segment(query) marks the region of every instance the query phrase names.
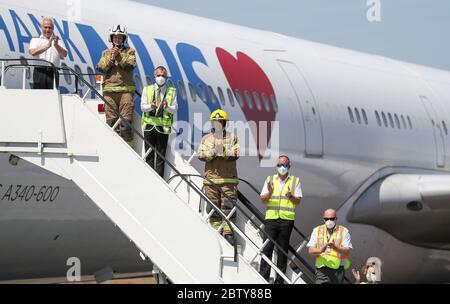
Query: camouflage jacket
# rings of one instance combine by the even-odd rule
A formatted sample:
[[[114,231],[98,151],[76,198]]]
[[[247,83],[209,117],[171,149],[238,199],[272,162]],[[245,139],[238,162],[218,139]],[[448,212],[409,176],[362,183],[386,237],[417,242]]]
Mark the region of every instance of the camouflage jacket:
[[[205,161],[205,171],[204,176],[217,184],[238,184],[238,178],[236,165],[236,161],[239,157],[240,149],[237,136],[226,131],[222,137],[212,133],[208,134],[202,138],[198,153],[198,156],[201,161]],[[208,180],[204,180],[204,184],[209,184]]]
[[[97,67],[104,74],[103,91],[106,92],[135,92],[135,85],[133,79],[133,71],[136,66],[136,57],[135,50],[131,48],[122,48],[120,51],[121,59],[120,61],[110,62],[111,54],[112,49],[108,49],[103,52]]]

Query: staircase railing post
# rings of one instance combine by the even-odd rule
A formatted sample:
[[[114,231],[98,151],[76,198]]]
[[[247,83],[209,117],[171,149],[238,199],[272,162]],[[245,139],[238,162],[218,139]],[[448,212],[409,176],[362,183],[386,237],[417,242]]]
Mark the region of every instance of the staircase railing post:
[[[3,86],[4,82],[5,70],[5,61],[2,61],[1,74],[1,81],[0,86]]]

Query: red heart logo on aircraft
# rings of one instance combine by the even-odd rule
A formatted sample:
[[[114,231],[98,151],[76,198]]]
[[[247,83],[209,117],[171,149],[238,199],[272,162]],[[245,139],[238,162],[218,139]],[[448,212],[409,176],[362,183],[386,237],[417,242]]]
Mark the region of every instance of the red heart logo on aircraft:
[[[272,99],[275,95],[273,88],[269,79],[265,73],[257,63],[252,58],[241,52],[237,52],[236,57],[225,50],[221,48],[216,48],[216,53],[227,80],[237,100],[239,100],[239,94],[242,98],[242,109],[248,122],[252,121],[256,123],[256,128],[251,128],[253,135],[256,140],[258,149],[259,159],[261,159],[265,151],[270,140],[272,128],[271,122],[275,120],[276,112],[272,103]],[[261,121],[266,123],[266,128],[262,127]],[[266,134],[260,134],[260,132],[266,132]]]

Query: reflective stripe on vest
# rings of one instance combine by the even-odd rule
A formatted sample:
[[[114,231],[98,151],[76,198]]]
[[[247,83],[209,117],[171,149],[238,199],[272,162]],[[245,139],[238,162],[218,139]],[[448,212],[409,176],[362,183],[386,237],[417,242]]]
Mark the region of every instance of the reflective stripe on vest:
[[[173,115],[164,109],[162,117],[151,116],[149,111],[142,114],[142,129],[148,131],[155,129],[160,133],[165,134],[170,134],[173,121]],[[172,105],[177,93],[175,88],[168,86],[166,89],[165,97],[160,103],[159,107],[163,106],[165,99],[170,107]],[[155,85],[151,85],[145,88],[147,97],[147,103],[150,105],[155,97],[156,92]],[[151,126],[150,130],[146,130],[147,125]],[[157,112],[159,108],[155,110]]]
[[[272,195],[267,204],[265,220],[274,219],[295,220],[295,204],[286,197],[286,193],[288,192],[288,187],[290,187],[291,192],[295,192],[295,189],[299,183],[299,178],[294,176],[289,176],[281,190],[278,175],[274,175],[273,178],[274,189]],[[271,177],[269,176],[266,181],[269,183]]]
[[[341,265],[347,270],[350,266],[350,260],[345,256],[330,248],[329,252],[326,251],[320,254],[316,259],[315,267],[319,268],[326,267],[333,269],[338,269]],[[327,242],[333,242],[337,247],[342,247],[342,243],[345,230],[344,226],[337,226],[330,237],[330,241],[327,240],[327,229],[325,225],[320,225],[322,226],[317,227],[317,248],[322,248]]]

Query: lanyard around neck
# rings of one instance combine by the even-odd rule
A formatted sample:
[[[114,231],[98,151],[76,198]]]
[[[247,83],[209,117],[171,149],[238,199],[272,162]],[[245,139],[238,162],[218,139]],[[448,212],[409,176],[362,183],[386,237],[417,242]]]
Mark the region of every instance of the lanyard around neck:
[[[166,87],[163,98],[157,106],[157,108],[155,112],[155,116],[159,116],[157,115],[160,111],[160,109],[161,105],[164,103],[164,99],[165,101],[167,96],[168,90],[168,88]],[[158,89],[154,90],[153,100],[155,100],[155,99]],[[157,87],[160,89],[162,88]],[[159,91],[158,94],[160,94]]]
[[[332,233],[330,237],[330,242],[334,242],[336,239],[337,229],[335,228]],[[325,243],[329,243],[328,238],[328,230],[325,226],[325,230],[326,230],[324,235]]]

